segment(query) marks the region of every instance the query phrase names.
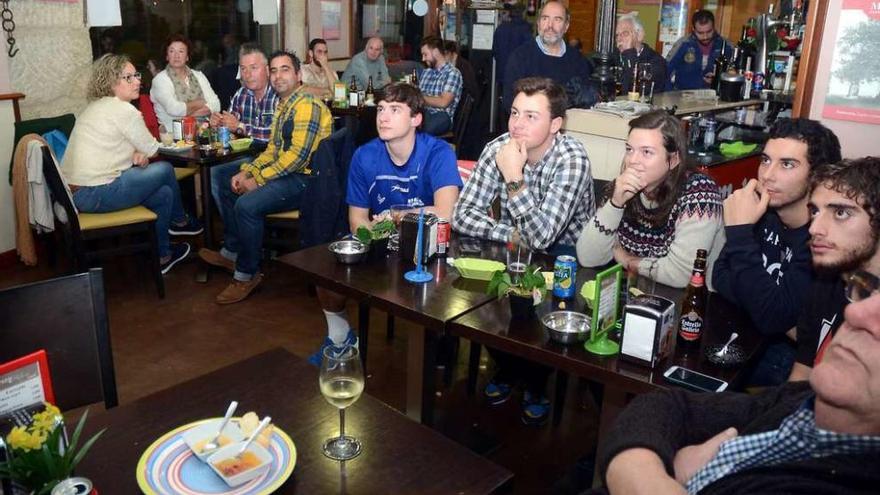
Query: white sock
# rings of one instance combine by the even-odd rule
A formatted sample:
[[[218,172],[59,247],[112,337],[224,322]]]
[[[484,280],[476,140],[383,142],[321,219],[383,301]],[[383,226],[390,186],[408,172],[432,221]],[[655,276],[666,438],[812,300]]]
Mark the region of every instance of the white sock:
[[[337,313],[324,310],[325,317],[327,321],[328,329],[328,337],[337,345],[342,344],[345,340],[351,327],[347,319],[347,314],[345,310]]]

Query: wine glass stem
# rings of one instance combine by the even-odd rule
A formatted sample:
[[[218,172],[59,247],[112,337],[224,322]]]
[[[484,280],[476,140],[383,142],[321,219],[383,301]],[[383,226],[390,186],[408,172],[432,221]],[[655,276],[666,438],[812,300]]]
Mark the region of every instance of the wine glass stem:
[[[340,439],[344,438],[345,434],[345,416],[344,414],[345,410],[344,408],[340,408],[339,412],[340,418]]]

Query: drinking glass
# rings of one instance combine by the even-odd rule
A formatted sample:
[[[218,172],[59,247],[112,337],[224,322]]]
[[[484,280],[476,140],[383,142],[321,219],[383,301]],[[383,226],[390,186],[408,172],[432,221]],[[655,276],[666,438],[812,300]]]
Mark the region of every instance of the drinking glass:
[[[189,144],[194,143],[197,125],[194,117],[187,117],[183,119],[183,133],[184,141]]]
[[[328,346],[324,350],[319,376],[319,384],[321,392],[329,403],[339,409],[340,421],[340,436],[327,439],[323,445],[323,454],[331,459],[344,461],[355,457],[360,454],[362,447],[360,441],[353,437],[345,435],[345,408],[353,404],[362,394],[364,387],[364,377],[361,360],[358,349],[352,346],[339,347],[335,346]]]
[[[389,210],[391,219],[399,231],[400,224],[405,214],[416,209],[406,204],[396,204],[390,206]]]
[[[524,274],[527,268],[531,263],[532,252],[527,248],[517,244],[508,248],[506,253],[507,269],[513,283],[518,283]]]
[[[651,102],[653,95],[653,91],[652,80],[653,76],[651,63],[645,62],[638,63],[638,79],[640,83],[641,99],[644,102]]]

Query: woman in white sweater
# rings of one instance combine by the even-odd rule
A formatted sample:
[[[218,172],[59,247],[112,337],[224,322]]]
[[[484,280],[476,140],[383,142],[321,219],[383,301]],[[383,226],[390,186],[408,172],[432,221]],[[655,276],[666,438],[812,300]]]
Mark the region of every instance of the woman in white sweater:
[[[605,265],[613,259],[631,272],[635,271],[666,285],[684,288],[688,283],[697,249],[708,250],[708,266],[710,271],[724,243],[721,194],[715,182],[686,163],[686,139],[679,120],[662,110],[643,115],[631,121],[622,172],[608,187],[610,197],[583,230],[576,245],[579,262],[590,267]]]
[[[171,131],[172,120],[186,116],[207,117],[213,112],[220,112],[220,102],[204,74],[187,66],[192,46],[190,41],[182,35],[171,35],[166,41],[165,48],[167,67],[153,78],[150,94],[158,120],[167,130]]]
[[[159,144],[148,130],[141,114],[130,102],[138,98],[141,76],[126,56],[106,54],[93,63],[88,91],[89,104],[78,117],[62,162],[62,171],[70,187],[75,205],[80,212],[105,213],[142,205],[157,214],[156,228],[162,273],[167,273],[173,265],[187,256],[191,248],[186,242],[170,245],[169,235],[194,235],[202,232],[202,227],[185,213],[182,206],[178,184],[172,166],[166,161],[149,163],[149,158],[156,154]]]

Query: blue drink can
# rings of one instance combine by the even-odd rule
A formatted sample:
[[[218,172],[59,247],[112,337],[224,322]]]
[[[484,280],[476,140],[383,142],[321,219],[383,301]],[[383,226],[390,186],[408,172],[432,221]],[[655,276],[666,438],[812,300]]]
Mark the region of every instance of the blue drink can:
[[[554,274],[553,295],[558,298],[566,299],[570,299],[574,297],[576,289],[576,284],[577,260],[572,256],[562,255],[557,257],[554,267]]]
[[[228,149],[230,146],[229,142],[230,140],[230,136],[229,129],[225,126],[219,128],[219,139],[224,149]]]

